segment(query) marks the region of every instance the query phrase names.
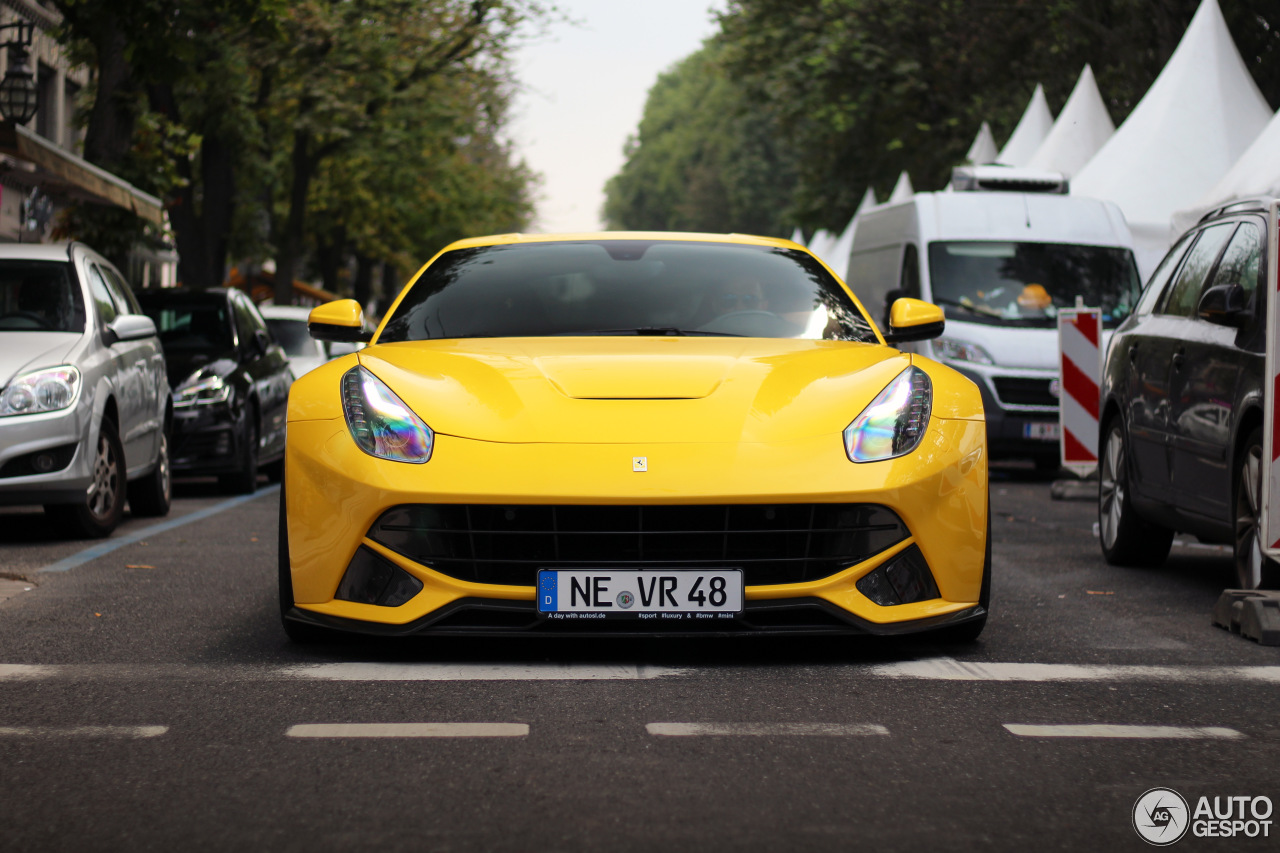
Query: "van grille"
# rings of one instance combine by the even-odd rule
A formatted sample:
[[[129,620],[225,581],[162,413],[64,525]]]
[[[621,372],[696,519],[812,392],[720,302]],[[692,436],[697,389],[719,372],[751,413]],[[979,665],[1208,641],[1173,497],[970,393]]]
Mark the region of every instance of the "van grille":
[[[1036,378],[1012,377],[995,377],[993,381],[1000,401],[1005,404],[1050,407],[1057,409],[1059,405],[1059,398],[1050,392],[1050,387],[1053,380]]]
[[[584,568],[605,567],[637,569],[741,567],[747,585],[797,583],[829,576],[880,552],[907,537],[907,528],[893,511],[873,504],[821,504],[630,506],[436,504],[399,506],[385,512],[369,530],[369,538],[415,561],[460,580],[480,583],[534,586],[539,568]]]

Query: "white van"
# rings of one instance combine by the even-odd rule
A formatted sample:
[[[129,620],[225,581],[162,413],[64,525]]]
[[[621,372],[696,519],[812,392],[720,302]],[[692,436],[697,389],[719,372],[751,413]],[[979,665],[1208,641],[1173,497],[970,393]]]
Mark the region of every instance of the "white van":
[[[848,266],[847,282],[884,329],[887,309],[894,299],[907,295],[932,302],[945,309],[946,327],[942,337],[902,347],[949,364],[973,380],[983,392],[991,457],[1032,459],[1043,470],[1055,470],[1059,464],[1057,311],[1077,304],[1102,308],[1104,330],[1114,329],[1134,308],[1142,291],[1130,233],[1120,209],[1113,203],[1067,195],[1067,182],[1058,174],[991,166],[957,169],[949,192],[919,193],[906,201],[871,208],[859,217]]]

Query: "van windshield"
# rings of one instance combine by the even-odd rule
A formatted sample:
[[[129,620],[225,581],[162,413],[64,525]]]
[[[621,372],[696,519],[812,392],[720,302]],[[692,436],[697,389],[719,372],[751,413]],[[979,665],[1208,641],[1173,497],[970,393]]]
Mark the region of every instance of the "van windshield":
[[[1101,308],[1104,327],[1114,328],[1132,311],[1140,296],[1141,284],[1131,251],[1123,248],[1024,242],[956,242],[932,242],[929,247],[929,268],[933,301],[942,307],[950,320],[1039,328],[1056,324],[1058,309],[1075,307],[1077,296],[1082,298],[1084,307]]]

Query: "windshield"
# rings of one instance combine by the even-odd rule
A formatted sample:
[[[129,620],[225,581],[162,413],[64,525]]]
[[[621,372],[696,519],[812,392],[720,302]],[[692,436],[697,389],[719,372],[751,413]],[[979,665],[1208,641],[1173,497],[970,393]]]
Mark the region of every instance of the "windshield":
[[[314,357],[318,355],[315,341],[309,334],[307,321],[301,320],[294,320],[278,318],[265,318],[268,326],[275,339],[289,356]]]
[[[1084,307],[1101,308],[1104,325],[1111,329],[1131,313],[1140,295],[1140,280],[1131,252],[1127,249],[1066,244],[995,242],[937,242],[929,244],[929,268],[933,301],[944,308],[948,319],[1003,325],[1039,327],[1055,325],[1058,309],[1075,307],[1077,297],[1082,297]]]
[[[226,298],[218,294],[172,294],[148,293],[144,292],[137,294],[143,310],[155,322],[162,344],[166,350],[173,349],[201,351],[224,351],[234,346]]]
[[[490,246],[455,250],[438,258],[414,283],[384,327],[378,342],[452,338],[569,335],[677,335],[823,339],[876,342],[873,329],[837,281],[810,254],[780,248],[682,241],[601,240]]]
[[[0,262],[0,331],[50,331],[82,333],[85,328],[86,317],[83,295],[69,262],[8,260]]]

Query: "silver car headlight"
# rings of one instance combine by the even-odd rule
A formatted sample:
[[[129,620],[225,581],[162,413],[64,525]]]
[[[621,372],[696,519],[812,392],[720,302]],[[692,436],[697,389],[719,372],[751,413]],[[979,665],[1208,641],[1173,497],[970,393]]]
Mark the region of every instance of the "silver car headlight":
[[[209,405],[228,402],[232,392],[232,386],[219,376],[214,375],[192,381],[199,373],[187,380],[188,384],[181,385],[175,390],[173,404],[175,408],[182,408],[197,405]]]
[[[844,444],[848,458],[855,463],[878,461],[902,456],[914,450],[923,436],[928,423],[931,410],[932,387],[929,377],[920,369],[912,366],[899,373],[843,432]]]
[[[364,367],[356,366],[343,375],[341,385],[343,409],[349,431],[356,443],[364,452],[379,458],[421,465],[429,460],[433,449],[434,433],[389,387]]]
[[[0,394],[0,417],[57,411],[71,407],[77,400],[81,385],[81,374],[75,366],[66,365],[32,372],[16,377]]]

